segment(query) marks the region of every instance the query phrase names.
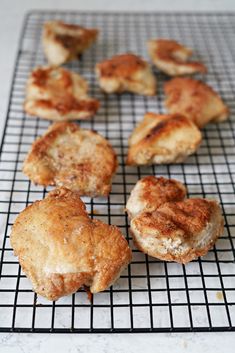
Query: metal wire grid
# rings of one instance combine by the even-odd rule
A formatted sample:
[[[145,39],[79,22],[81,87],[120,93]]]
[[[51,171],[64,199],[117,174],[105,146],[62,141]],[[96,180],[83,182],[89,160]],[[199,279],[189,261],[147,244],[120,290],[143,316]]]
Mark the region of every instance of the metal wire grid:
[[[154,14],[49,12],[36,10],[27,16],[23,28],[14,72],[9,105],[3,139],[0,170],[1,212],[0,224],[2,236],[0,240],[1,259],[0,266],[0,331],[38,332],[112,332],[223,331],[235,331],[235,266],[234,262],[235,224],[235,200],[234,193],[235,153],[234,147],[235,71],[233,39],[235,30],[235,14],[186,14],[162,13]],[[108,199],[96,198],[83,198],[91,215],[106,222],[119,226],[134,249],[128,227],[128,220],[123,210],[130,191],[138,179],[149,174],[161,175],[183,181],[187,185],[189,197],[209,197],[218,199],[221,204],[225,220],[225,233],[206,256],[185,266],[173,263],[161,262],[133,249],[133,261],[114,286],[102,293],[94,295],[91,304],[82,290],[75,294],[52,303],[32,292],[30,283],[22,272],[9,243],[10,229],[18,213],[35,200],[42,199],[49,190],[32,184],[21,172],[23,160],[32,142],[45,131],[49,123],[43,120],[26,116],[22,108],[26,78],[34,67],[46,63],[40,43],[43,21],[56,18],[90,27],[100,28],[99,42],[85,53],[80,61],[75,61],[67,66],[80,73],[90,82],[90,94],[99,99],[103,105],[94,120],[80,123],[83,127],[95,129],[111,141],[118,154],[120,166],[113,183],[113,189]],[[204,79],[218,91],[230,107],[231,117],[229,121],[218,125],[212,124],[205,128],[202,146],[196,154],[188,159],[184,164],[135,168],[126,166],[127,139],[133,128],[146,111],[164,112],[162,84],[167,78],[158,72],[158,96],[149,98],[129,94],[106,96],[99,89],[94,76],[94,66],[96,62],[117,53],[132,51],[146,57],[145,40],[154,37],[174,38],[196,49],[196,57],[208,65],[209,72]]]

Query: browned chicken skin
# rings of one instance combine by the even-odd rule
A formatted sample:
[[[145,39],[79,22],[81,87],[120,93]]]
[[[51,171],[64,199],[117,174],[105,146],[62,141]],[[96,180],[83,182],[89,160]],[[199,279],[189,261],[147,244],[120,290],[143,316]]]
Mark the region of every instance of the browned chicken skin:
[[[108,225],[98,220],[91,220],[86,211],[85,206],[77,193],[64,188],[59,188],[50,192],[44,200],[37,201],[20,213],[15,222],[11,233],[10,240],[15,254],[18,258],[23,270],[32,283],[34,291],[50,300],[56,300],[61,297],[75,292],[84,285],[90,287],[91,293],[96,293],[104,290],[111,285],[119,276],[122,270],[127,266],[131,259],[131,251],[127,242],[117,227]]]

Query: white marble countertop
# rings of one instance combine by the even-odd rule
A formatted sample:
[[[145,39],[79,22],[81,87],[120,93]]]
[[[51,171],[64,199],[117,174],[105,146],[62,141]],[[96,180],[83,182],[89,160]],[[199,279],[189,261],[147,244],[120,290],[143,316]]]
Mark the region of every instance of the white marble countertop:
[[[32,334],[0,333],[0,353],[5,352],[9,353],[28,352],[34,353],[47,352],[75,352],[90,353],[99,352],[108,353],[113,352],[117,353],[121,352],[138,353],[144,351],[147,353],[156,352],[159,350],[163,353],[172,351],[176,353],[181,352],[226,353],[234,352],[235,338],[235,333],[207,333],[173,334],[66,334]],[[29,10],[34,8],[41,9],[52,9],[101,10],[156,11],[160,10],[181,11],[235,11],[235,0],[166,0],[162,1],[152,0],[139,1],[131,0],[120,0],[116,2],[112,2],[109,0],[88,0],[81,2],[74,0],[26,0],[16,1],[10,0],[1,0],[0,5],[0,41],[1,45],[0,66],[0,75],[1,79],[0,92],[0,134],[1,136],[6,112],[11,80],[19,35],[24,13]]]

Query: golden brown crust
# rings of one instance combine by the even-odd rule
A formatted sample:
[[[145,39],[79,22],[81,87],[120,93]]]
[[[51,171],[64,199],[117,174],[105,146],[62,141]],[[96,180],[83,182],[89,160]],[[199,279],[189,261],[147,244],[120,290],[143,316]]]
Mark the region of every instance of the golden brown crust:
[[[140,57],[130,53],[126,53],[128,54],[123,54],[114,56],[110,59],[105,60],[101,62],[96,65],[96,71],[100,86],[106,93],[122,92],[129,91],[135,93],[146,95],[154,95],[156,92],[156,80],[154,76],[151,71],[149,64]]]
[[[99,107],[99,101],[91,98],[87,95],[88,86],[85,80],[83,79],[77,74],[63,68],[39,67],[34,69],[27,82],[26,97],[24,108],[28,114],[38,116],[42,118],[56,121],[61,120],[67,120],[86,119],[94,115],[97,111]]]
[[[186,238],[195,233],[201,232],[206,225],[210,221],[214,207],[216,203],[215,201],[210,201],[203,199],[196,198],[194,199],[189,199],[182,201],[176,202],[172,202],[165,203],[158,208],[158,212],[164,215],[173,222],[177,225],[180,225],[180,228],[184,230]]]
[[[148,48],[149,54],[153,62],[158,69],[171,76],[185,75],[189,74],[193,74],[198,72],[203,73],[207,72],[206,66],[201,63],[197,62],[187,62],[192,54],[192,50],[188,48],[173,40],[163,39],[159,39],[157,40],[152,40],[148,41]]]
[[[96,293],[105,290],[107,287],[107,282],[110,286],[120,276],[120,272],[123,268],[127,266],[131,259],[131,251],[125,239],[122,235],[120,231],[116,226],[108,225],[98,220],[93,220],[93,235],[95,244],[94,255],[95,272],[92,285],[91,286],[91,292]]]
[[[39,294],[51,300],[56,300],[61,297],[77,291],[83,285],[89,286],[92,293],[104,290],[111,285],[121,271],[131,261],[131,251],[126,241],[117,227],[107,225],[99,221],[90,219],[80,198],[79,194],[64,188],[59,188],[49,193],[45,200],[37,201],[20,213],[14,224],[10,238],[14,253],[18,258],[23,270],[32,282],[34,290]]]
[[[170,201],[179,201],[183,200],[186,195],[186,189],[184,185],[180,182],[176,180],[172,179],[167,179],[163,177],[148,176],[139,180],[136,184],[132,190],[129,198],[127,202],[126,209],[130,218],[137,216],[141,212],[151,212],[155,210],[163,204]]]
[[[171,163],[176,163],[181,162],[187,158],[187,156],[195,152],[201,142],[201,133],[197,127],[187,118],[180,114],[164,115],[150,113],[146,113],[143,120],[137,126],[132,133],[129,139],[129,147],[127,159],[127,165],[135,165]]]
[[[86,101],[88,100],[83,100],[77,101],[74,97],[70,96],[64,96],[62,101],[56,99],[53,101],[41,99],[37,100],[33,105],[31,105],[27,112],[33,116],[35,110],[47,112],[50,111],[56,111],[58,114],[58,116],[65,116],[71,112],[71,111],[75,112],[72,118],[67,120],[77,120],[78,118],[74,118],[78,111],[79,118],[80,120],[84,120],[81,117],[81,112],[85,112],[86,119],[88,116],[86,115],[94,115],[98,109],[99,105],[98,101],[94,100]],[[59,119],[55,119],[51,118],[48,120],[61,120]],[[27,110],[27,104],[26,107]]]
[[[123,54],[114,56],[110,59],[105,60],[97,65],[98,68],[102,77],[113,77],[113,76],[118,78],[120,76],[127,79],[137,71],[143,69],[147,66],[146,62],[142,59],[134,54],[129,53],[127,54]]]
[[[136,245],[141,251],[165,261],[173,261],[181,263],[186,263],[206,254],[213,246],[218,237],[223,233],[223,220],[219,206],[216,201],[211,201],[204,199],[188,199],[182,202],[177,202],[165,203],[152,213],[143,212],[136,217],[131,222],[132,230]]]
[[[229,114],[229,110],[217,93],[210,87],[201,81],[199,81],[189,78],[176,78],[169,81],[165,84],[164,89],[166,96],[165,104],[171,114],[179,113],[184,115],[194,122],[199,128],[201,128],[210,122],[217,122],[226,120]]]
[[[118,163],[116,154],[112,147],[106,139],[94,131],[82,129],[75,123],[61,122],[52,125],[45,134],[34,142],[23,166],[23,171],[34,183],[46,186],[49,185],[64,186],[77,191],[80,195],[95,196],[107,196],[111,189],[111,182],[117,168]]]
[[[175,261],[181,263],[186,263],[200,256],[204,256],[214,244],[216,240],[223,232],[223,219],[220,208],[217,202],[213,200],[199,199],[188,199],[184,200],[186,190],[181,183],[173,180],[172,181],[162,178],[149,177],[138,181],[132,192],[127,204],[127,210],[131,220],[131,229],[136,246],[142,251],[154,257],[167,261]],[[168,191],[165,190],[169,187]]]
[[[44,22],[43,35],[43,43],[44,51],[49,63],[52,65],[58,66],[75,58],[84,51],[97,39],[98,33],[98,29],[87,29],[82,27],[78,25],[70,24],[65,23],[61,21],[50,21],[45,23]]]

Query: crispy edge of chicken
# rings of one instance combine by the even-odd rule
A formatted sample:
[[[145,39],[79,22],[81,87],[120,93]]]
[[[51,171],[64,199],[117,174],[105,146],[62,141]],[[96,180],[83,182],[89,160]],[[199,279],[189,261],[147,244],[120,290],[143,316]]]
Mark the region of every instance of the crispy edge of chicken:
[[[179,202],[169,202],[165,203],[152,212],[142,212],[131,220],[131,229],[136,246],[141,251],[149,255],[165,261],[173,261],[185,264],[197,258],[206,254],[213,246],[218,237],[223,233],[224,223],[220,208],[217,202],[213,200],[199,199],[187,199]]]
[[[158,164],[179,163],[185,160],[187,157],[195,152],[201,143],[202,136],[200,131],[192,121],[180,114],[163,115],[152,113],[146,113],[143,120],[138,124],[132,133],[128,141],[129,145],[127,160],[127,165],[141,165]]]
[[[44,23],[43,30],[43,34],[42,39],[44,52],[47,59],[50,65],[57,66],[61,65],[76,58],[92,45],[96,40],[98,36],[99,31],[96,29],[90,29],[82,27],[78,25],[70,24],[65,23],[61,21],[49,21]]]
[[[152,61],[157,68],[165,73],[170,76],[190,75],[196,73],[206,73],[207,69],[205,65],[199,62],[188,61],[192,54],[192,50],[182,45],[176,41],[167,39],[152,39],[147,42],[147,46],[149,55]]]
[[[89,218],[84,205],[78,194],[65,188],[59,188],[50,192],[45,199],[35,202],[20,213],[13,226],[10,238],[14,253],[18,258],[23,270],[31,281],[35,292],[51,300],[57,300],[61,297],[75,292],[84,285],[90,287],[91,293],[96,293],[104,290],[112,284],[131,260],[131,251],[125,238],[117,227],[108,225],[98,220],[93,220]]]
[[[96,73],[99,83],[100,87],[104,92],[109,93],[116,93],[129,92],[136,93],[142,95],[152,96],[156,94],[157,85],[155,76],[152,72],[149,64],[144,60],[140,57],[131,53],[116,55],[109,59],[104,60],[96,65]]]
[[[51,125],[46,132],[33,143],[23,165],[23,171],[34,183],[46,186],[50,185],[63,186],[67,187],[76,191],[82,196],[84,195],[93,197],[98,196],[106,196],[110,193],[112,180],[118,166],[117,155],[109,142],[102,136],[96,132],[91,130],[81,129],[76,123],[66,122],[59,122]]]
[[[173,179],[168,179],[163,177],[147,176],[137,181],[132,191],[126,205],[126,210],[130,218],[136,217],[139,213],[144,212],[151,212],[155,210],[160,206],[166,202],[171,201],[180,201],[184,199],[186,195],[187,191],[185,187],[182,183],[178,181]]]
[[[34,69],[28,79],[26,87],[26,98],[24,104],[24,109],[29,115],[38,116],[44,119],[56,121],[73,120],[81,119],[82,120],[87,119],[95,115],[100,105],[99,101],[88,96],[88,84],[80,75],[64,68],[58,68],[45,66],[43,67],[38,67]]]
[[[165,101],[165,105],[171,114],[175,114],[180,113],[184,115],[194,122],[199,128],[203,128],[207,123],[214,122],[221,122],[227,120],[229,114],[229,110],[218,94],[209,86],[204,82],[190,78],[175,78],[165,83],[164,90],[166,96]]]

